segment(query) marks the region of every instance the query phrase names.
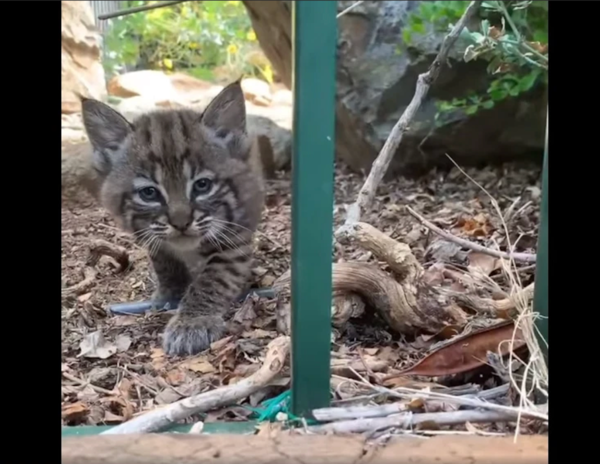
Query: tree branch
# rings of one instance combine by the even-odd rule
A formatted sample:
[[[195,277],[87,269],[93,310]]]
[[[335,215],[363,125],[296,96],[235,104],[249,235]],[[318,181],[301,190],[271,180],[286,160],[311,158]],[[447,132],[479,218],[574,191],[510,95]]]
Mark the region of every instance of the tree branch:
[[[394,127],[379,154],[373,163],[369,174],[358,195],[356,202],[348,207],[346,222],[335,234],[339,237],[352,235],[352,231],[346,226],[360,221],[362,215],[371,205],[377,189],[387,170],[394,154],[402,141],[404,135],[419,109],[431,86],[438,76],[444,63],[446,63],[449,52],[467,23],[478,11],[480,2],[472,0],[463,15],[450,32],[444,39],[439,52],[427,72],[419,75],[416,90],[412,100]]]

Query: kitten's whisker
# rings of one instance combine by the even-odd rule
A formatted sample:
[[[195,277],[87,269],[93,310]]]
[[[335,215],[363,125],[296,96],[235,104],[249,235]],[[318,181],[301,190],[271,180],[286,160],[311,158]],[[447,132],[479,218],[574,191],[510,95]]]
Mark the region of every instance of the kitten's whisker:
[[[231,235],[238,240],[244,242],[249,240],[236,232],[223,225],[220,225],[220,232],[225,232]]]
[[[222,219],[217,218],[213,218],[213,221],[220,224],[233,226],[238,227],[244,230],[246,230],[250,232],[252,232],[252,230],[240,224],[234,222],[228,221],[226,221]]]
[[[221,219],[216,218],[212,220],[214,221],[220,225],[232,225],[240,228],[247,231],[251,232],[252,234],[256,234],[264,237],[271,242],[280,248],[285,249],[286,247],[276,241],[272,238],[258,230],[253,231],[244,226],[241,225],[233,222],[227,221],[225,221]]]
[[[210,229],[209,229],[206,234],[212,244],[218,248],[222,253],[223,249],[222,246],[220,242],[216,236],[215,236],[213,231]]]
[[[219,238],[221,238],[226,241],[229,246],[230,249],[239,251],[245,256],[249,256],[249,254],[242,249],[240,245],[234,242],[228,237],[220,231],[215,232],[218,234]]]

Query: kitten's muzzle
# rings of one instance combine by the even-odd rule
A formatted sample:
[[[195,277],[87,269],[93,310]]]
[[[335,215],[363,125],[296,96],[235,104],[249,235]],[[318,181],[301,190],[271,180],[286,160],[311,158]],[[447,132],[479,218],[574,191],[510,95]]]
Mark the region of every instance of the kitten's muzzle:
[[[188,231],[193,221],[193,217],[190,211],[176,211],[168,215],[168,221],[170,226],[177,231],[183,234]]]

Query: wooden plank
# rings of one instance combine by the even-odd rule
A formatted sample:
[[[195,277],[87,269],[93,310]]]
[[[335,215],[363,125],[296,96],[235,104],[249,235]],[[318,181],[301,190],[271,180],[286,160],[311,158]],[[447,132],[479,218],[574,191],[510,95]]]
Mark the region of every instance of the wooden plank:
[[[363,436],[350,436],[346,437],[317,435],[305,436],[282,434],[274,438],[256,435],[145,434],[141,435],[104,435],[63,438],[62,443],[62,464],[162,464],[169,463],[202,464],[216,462],[232,464],[297,462],[339,464],[350,462],[376,464],[429,464],[433,462],[448,464],[480,463],[493,464],[545,464],[548,460],[548,436],[521,436],[515,445],[512,437],[443,436],[426,439],[398,437],[381,446],[366,445]]]

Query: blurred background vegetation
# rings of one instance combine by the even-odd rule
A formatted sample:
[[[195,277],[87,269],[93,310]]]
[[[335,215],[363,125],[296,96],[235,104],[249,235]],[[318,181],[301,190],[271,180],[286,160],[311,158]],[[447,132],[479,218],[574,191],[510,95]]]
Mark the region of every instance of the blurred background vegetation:
[[[184,72],[200,79],[216,82],[227,82],[240,77],[259,77],[271,83],[278,80],[260,48],[246,11],[241,1],[197,1],[178,4],[164,8],[159,8],[111,20],[105,39],[106,56],[104,64],[107,77],[126,71],[146,69],[161,70],[167,72]],[[157,3],[156,1],[123,1],[122,7],[127,8]]]

